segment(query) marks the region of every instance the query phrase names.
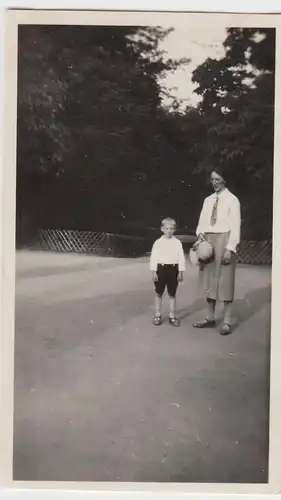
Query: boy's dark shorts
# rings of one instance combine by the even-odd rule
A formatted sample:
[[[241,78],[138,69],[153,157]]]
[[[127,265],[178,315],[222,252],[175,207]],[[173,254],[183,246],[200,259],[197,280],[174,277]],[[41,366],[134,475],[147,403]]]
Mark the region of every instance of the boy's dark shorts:
[[[157,295],[162,296],[164,292],[166,287],[170,297],[175,297],[178,286],[178,279],[179,269],[177,264],[159,264],[157,268],[157,272],[158,280],[155,284],[155,291]]]

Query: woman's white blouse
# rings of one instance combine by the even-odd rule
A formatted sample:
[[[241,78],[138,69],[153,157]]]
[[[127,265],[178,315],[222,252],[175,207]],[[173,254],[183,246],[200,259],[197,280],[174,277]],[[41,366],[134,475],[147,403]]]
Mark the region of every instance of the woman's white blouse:
[[[231,193],[228,189],[226,189],[218,194],[215,193],[207,197],[204,201],[199,220],[196,232],[197,236],[201,233],[220,233],[229,232],[229,238],[227,248],[235,253],[240,240],[241,222],[241,216],[240,203],[237,197]],[[214,204],[216,199],[218,195],[217,221],[212,227],[211,223],[211,217]]]

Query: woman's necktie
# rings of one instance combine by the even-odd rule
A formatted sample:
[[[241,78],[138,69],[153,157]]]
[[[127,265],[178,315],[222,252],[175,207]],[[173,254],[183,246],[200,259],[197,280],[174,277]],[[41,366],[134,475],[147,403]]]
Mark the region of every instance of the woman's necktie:
[[[217,221],[217,217],[218,205],[219,197],[217,196],[213,206],[211,217],[211,222],[210,220],[211,226],[213,226],[215,225]]]

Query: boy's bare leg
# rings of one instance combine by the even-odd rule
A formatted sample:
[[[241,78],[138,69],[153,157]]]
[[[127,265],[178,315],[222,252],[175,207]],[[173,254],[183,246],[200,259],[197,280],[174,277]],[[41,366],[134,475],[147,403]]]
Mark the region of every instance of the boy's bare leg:
[[[171,318],[175,318],[176,302],[176,298],[174,297],[169,297],[169,317]]]
[[[180,320],[175,317],[176,305],[176,298],[174,297],[169,297],[169,304],[170,308],[169,315],[169,323],[172,325],[177,327],[180,326]]]
[[[155,315],[156,317],[160,317],[162,312],[162,297],[157,294],[156,293],[155,300]]]

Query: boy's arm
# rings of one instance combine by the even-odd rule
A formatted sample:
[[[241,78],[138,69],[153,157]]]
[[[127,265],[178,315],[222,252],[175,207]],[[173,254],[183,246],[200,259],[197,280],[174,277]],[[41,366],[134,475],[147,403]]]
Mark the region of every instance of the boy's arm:
[[[182,276],[183,271],[185,271],[185,257],[182,243],[179,240],[179,261],[178,263],[179,267],[179,271]]]
[[[157,270],[157,263],[158,265],[157,258],[157,246],[156,241],[153,245],[150,258],[150,269],[152,272],[156,272]]]

